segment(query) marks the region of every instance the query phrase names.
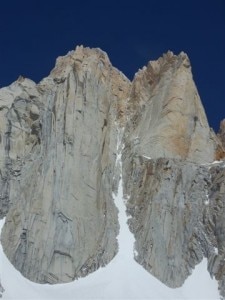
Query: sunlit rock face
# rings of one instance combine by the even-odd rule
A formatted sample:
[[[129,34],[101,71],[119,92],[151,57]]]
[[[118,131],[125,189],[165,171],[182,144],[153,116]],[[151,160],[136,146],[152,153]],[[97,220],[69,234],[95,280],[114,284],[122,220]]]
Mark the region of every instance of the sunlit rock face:
[[[225,148],[225,119],[223,119],[220,124],[220,128],[219,131],[218,136],[221,141],[224,148]]]
[[[2,235],[2,242],[5,252],[12,263],[25,276],[33,281],[54,283],[71,281],[80,276],[84,276],[109,262],[115,255],[117,251],[118,218],[117,211],[112,199],[115,169],[118,115],[123,115],[123,104],[128,96],[129,82],[124,75],[112,67],[105,53],[97,49],[91,49],[80,47],[64,57],[58,59],[55,67],[51,74],[37,85],[30,81],[21,78],[8,89],[9,97],[5,97],[7,106],[1,113],[5,113],[2,131],[5,139],[2,151],[6,159],[1,163],[7,179],[3,182],[4,191],[7,196],[5,202],[9,202],[9,209]],[[2,214],[8,209],[4,203]]]
[[[197,264],[205,257],[210,257],[214,255],[216,232],[208,229],[205,219],[207,205],[211,201],[210,196],[211,176],[208,168],[212,162],[224,156],[224,151],[221,143],[210,128],[193,79],[189,60],[186,54],[182,53],[177,56],[169,52],[157,61],[153,61],[136,73],[132,84],[130,97],[127,105],[130,115],[125,126],[123,157],[123,178],[125,195],[128,199],[127,204],[127,211],[130,216],[129,223],[130,229],[134,234],[136,241],[135,245],[136,261],[165,284],[173,288],[181,286]]]
[[[24,276],[35,282],[52,284],[72,281],[79,277],[85,276],[110,262],[118,251],[117,235],[119,231],[118,214],[112,195],[117,189],[121,173],[116,163],[118,148],[122,149],[122,177],[130,228],[135,238],[135,260],[148,271],[168,286],[173,288],[181,286],[194,268],[204,257],[208,258],[209,273],[218,280],[221,294],[225,296],[224,235],[225,222],[223,217],[225,204],[224,191],[224,127],[222,122],[218,137],[210,128],[193,79],[189,60],[186,54],[174,55],[171,51],[137,72],[132,83],[112,66],[106,54],[99,49],[80,47],[58,59],[52,72],[38,84],[28,79],[21,77],[11,85],[0,90],[0,218],[7,216],[1,238],[4,251],[11,262]],[[123,132],[122,140],[117,137]]]
[[[154,159],[161,157],[176,158],[198,163],[211,162],[215,160],[215,152],[219,143],[214,133],[210,130],[205,113],[192,77],[192,74],[189,60],[186,54],[182,53],[176,56],[169,52],[156,61],[152,61],[135,75],[132,85],[131,94],[128,104],[128,106],[133,114],[127,123],[125,137],[126,147],[130,147],[140,154],[149,156]]]

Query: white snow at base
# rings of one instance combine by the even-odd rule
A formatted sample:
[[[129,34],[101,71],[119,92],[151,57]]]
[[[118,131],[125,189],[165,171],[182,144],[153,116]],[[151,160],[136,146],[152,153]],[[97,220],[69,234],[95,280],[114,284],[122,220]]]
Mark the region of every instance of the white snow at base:
[[[133,252],[134,238],[129,229],[127,223],[127,218],[125,210],[125,205],[123,199],[122,182],[120,179],[118,194],[114,199],[119,211],[120,232],[118,237],[119,247],[119,251],[115,258],[104,268],[102,268],[84,278],[78,280],[68,284],[50,285],[42,285],[31,282],[22,276],[12,265],[8,260],[2,250],[2,246],[0,246],[0,276],[2,284],[5,289],[3,296],[3,300],[54,300],[59,300],[74,299],[78,300],[93,299],[102,299],[129,300],[136,299],[143,300],[152,299],[156,300],[173,299],[173,300],[184,299],[194,300],[201,299],[220,299],[217,287],[217,282],[211,279],[207,271],[207,262],[205,258],[195,269],[192,274],[181,288],[171,289],[167,287],[141,267],[133,258]],[[0,220],[1,229],[5,220]]]

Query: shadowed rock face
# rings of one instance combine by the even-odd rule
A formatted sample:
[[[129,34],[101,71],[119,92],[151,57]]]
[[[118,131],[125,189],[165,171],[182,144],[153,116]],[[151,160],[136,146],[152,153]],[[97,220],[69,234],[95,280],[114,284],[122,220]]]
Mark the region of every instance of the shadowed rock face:
[[[211,182],[209,188],[209,197],[210,199],[209,204],[206,208],[204,216],[204,226],[205,224],[207,234],[210,238],[214,248],[217,251],[211,251],[208,256],[208,269],[211,275],[215,277],[218,281],[220,291],[222,296],[225,297],[225,222],[224,218],[225,214],[225,163],[217,163],[210,167],[209,172],[210,170]]]
[[[13,200],[9,197],[10,185],[10,179],[15,179],[20,176],[20,172],[23,162],[24,161],[29,158],[31,151],[32,153],[33,146],[39,143],[39,108],[40,104],[39,97],[40,95],[35,87],[35,83],[33,81],[20,77],[18,81],[6,88],[2,88],[0,91],[0,172],[0,218],[4,217],[8,211],[9,203]]]
[[[136,261],[167,285],[174,288],[182,285],[194,266],[202,260],[204,254],[202,250],[205,246],[200,239],[203,228],[202,221],[206,195],[207,185],[209,176],[206,168],[199,167],[195,164],[175,159],[160,158],[155,160],[150,160],[143,157],[135,157],[132,163],[136,167],[132,169],[131,174],[133,185],[127,208],[129,213],[132,217],[129,221],[129,225],[136,238],[135,248],[137,252]]]
[[[119,171],[116,164],[118,129],[124,128],[122,161],[124,193],[127,198],[127,211],[130,216],[129,226],[135,237],[135,260],[165,284],[171,287],[181,286],[192,270],[205,256],[209,260],[208,268],[211,275],[217,278],[221,292],[225,297],[224,236],[224,163],[210,164],[215,160],[222,159],[224,155],[223,125],[218,138],[210,128],[193,80],[189,60],[186,54],[182,53],[177,56],[170,52],[137,72],[132,83],[120,72],[113,68],[106,54],[102,50],[77,47],[77,49],[58,59],[50,75],[38,84],[21,77],[9,87],[0,90],[0,154],[0,216],[6,218],[1,238],[5,253],[16,268],[30,280],[41,283],[53,283],[68,282],[94,271],[100,266],[104,266],[116,255],[118,248],[116,237],[119,229],[117,212],[111,193],[117,190]]]

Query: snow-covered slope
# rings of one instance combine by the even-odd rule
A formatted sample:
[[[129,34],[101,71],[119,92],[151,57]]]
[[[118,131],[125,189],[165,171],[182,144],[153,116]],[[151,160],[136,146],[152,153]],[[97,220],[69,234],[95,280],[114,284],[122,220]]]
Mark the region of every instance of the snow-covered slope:
[[[115,201],[119,211],[120,232],[118,237],[119,247],[119,253],[107,266],[86,277],[72,283],[56,285],[42,285],[31,282],[23,277],[9,262],[3,252],[2,247],[0,249],[1,264],[0,268],[2,285],[5,289],[2,299],[19,300],[54,300],[58,299],[62,300],[67,299],[113,299],[120,300],[125,299],[129,300],[134,299],[161,299],[188,299],[192,300],[197,299],[220,299],[216,281],[211,279],[207,271],[207,263],[204,259],[201,264],[197,266],[192,274],[181,288],[173,289],[168,288],[142,268],[133,258],[133,249],[134,239],[127,226],[127,219],[123,197],[122,182],[120,181],[118,193],[115,197]],[[1,227],[5,221],[1,220]]]

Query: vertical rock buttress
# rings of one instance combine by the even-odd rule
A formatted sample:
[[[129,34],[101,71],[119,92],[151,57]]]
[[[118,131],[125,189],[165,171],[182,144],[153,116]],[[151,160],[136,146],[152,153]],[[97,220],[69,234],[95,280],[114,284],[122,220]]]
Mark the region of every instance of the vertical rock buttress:
[[[135,239],[136,261],[141,264],[144,268],[168,286],[173,288],[181,286],[197,264],[205,257],[211,257],[214,252],[214,243],[216,232],[208,231],[205,222],[205,210],[209,201],[211,178],[208,164],[224,156],[224,150],[221,143],[210,128],[193,79],[189,60],[186,54],[181,53],[177,56],[169,52],[156,61],[151,62],[136,74],[132,83],[131,94],[127,106],[131,115],[126,124],[124,139],[124,149],[122,154],[124,191],[128,199],[127,210],[131,217],[129,221],[130,230],[134,233]]]
[[[113,181],[115,170],[118,115],[123,115],[123,104],[128,96],[129,82],[124,75],[112,67],[106,54],[102,50],[78,47],[75,52],[70,52],[67,56],[59,58],[54,69],[49,76],[37,85],[32,86],[33,93],[38,95],[38,101],[32,104],[33,99],[30,91],[25,92],[25,81],[14,83],[21,86],[20,104],[14,100],[11,105],[10,117],[7,122],[16,130],[10,132],[8,126],[5,135],[9,135],[8,141],[9,155],[12,164],[21,161],[17,174],[11,178],[10,187],[10,204],[2,234],[2,242],[5,253],[16,268],[26,277],[35,282],[48,283],[69,282],[80,276],[84,276],[105,265],[117,254],[117,244],[118,224],[117,211],[112,198]],[[27,144],[34,139],[31,150],[26,151]],[[16,143],[13,135],[22,135]]]

